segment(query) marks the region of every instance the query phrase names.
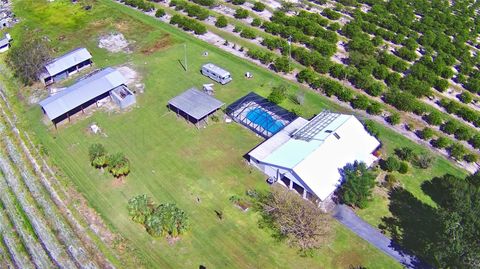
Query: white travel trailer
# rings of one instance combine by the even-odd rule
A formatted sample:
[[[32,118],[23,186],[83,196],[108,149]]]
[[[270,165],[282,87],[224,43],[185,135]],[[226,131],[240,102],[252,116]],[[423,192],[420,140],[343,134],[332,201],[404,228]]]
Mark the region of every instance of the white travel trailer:
[[[201,73],[206,76],[217,82],[222,84],[222,85],[226,84],[232,80],[232,78],[229,72],[211,63],[206,63],[208,64],[203,65],[201,69]]]

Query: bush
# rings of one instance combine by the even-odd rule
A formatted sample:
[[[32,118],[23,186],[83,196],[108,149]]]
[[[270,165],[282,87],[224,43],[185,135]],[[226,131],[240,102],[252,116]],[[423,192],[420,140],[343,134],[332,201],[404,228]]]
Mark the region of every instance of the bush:
[[[420,154],[419,156],[418,154],[413,163],[414,165],[422,169],[428,169],[432,164],[434,160],[433,157],[427,154]]]
[[[383,186],[388,189],[391,190],[397,185],[398,181],[398,180],[395,175],[391,174],[387,174],[384,179],[384,181]]]
[[[157,207],[154,210],[146,219],[144,224],[146,229],[149,234],[156,237],[163,236],[167,235],[175,237],[183,233],[188,229],[189,223],[188,218],[185,212],[172,203],[165,204],[161,204]]]
[[[427,127],[425,128],[419,132],[419,137],[423,139],[424,140],[428,140],[432,138],[434,134],[434,131],[430,128]]]
[[[435,140],[432,140],[431,143],[435,148],[439,148],[440,149],[448,147],[451,143],[451,140],[447,138],[442,136]]]
[[[389,117],[388,115],[387,121],[392,125],[396,125],[400,123],[401,117],[400,119],[400,114],[396,112],[393,112]]]
[[[463,159],[465,154],[466,154],[466,150],[464,146],[458,143],[453,143],[448,149],[448,151],[451,157],[457,159],[457,160],[461,160]]]
[[[396,171],[398,170],[400,166],[400,162],[396,157],[392,156],[391,156],[387,158],[387,159],[380,162],[380,165],[383,170],[390,172]]]
[[[247,1],[245,0],[232,0],[232,4],[237,5],[242,5]]]
[[[226,17],[222,15],[218,17],[215,23],[215,26],[219,28],[223,28],[227,26],[228,25],[228,21]]]
[[[464,160],[469,163],[475,163],[477,160],[477,156],[475,154],[469,153],[471,154],[467,154],[464,156]]]
[[[339,191],[341,202],[352,206],[356,206],[360,208],[365,208],[367,204],[371,197],[373,186],[374,188],[376,175],[367,169],[365,163],[360,163],[356,162],[353,164],[348,164],[341,170],[342,182]]]
[[[108,156],[108,168],[111,174],[115,177],[123,177],[129,174],[130,172],[130,164],[129,160],[125,157],[123,153],[117,153]]]
[[[405,161],[411,162],[412,161],[416,158],[416,154],[413,150],[412,148],[406,147],[400,147],[402,148],[397,148],[394,150],[395,154],[400,160]]]
[[[367,132],[373,136],[378,137],[380,133],[380,131],[378,127],[374,121],[370,120],[365,120],[364,125],[365,128]]]
[[[271,92],[269,96],[268,95],[268,100],[276,104],[280,104],[281,103],[286,99],[287,95],[287,87],[284,85],[279,85],[281,86],[273,87]]]
[[[368,97],[362,95],[358,95],[356,98],[351,101],[351,105],[354,109],[358,109],[365,110],[367,109],[369,105],[369,101]]]
[[[106,166],[108,162],[107,157],[107,152],[105,148],[102,144],[96,143],[97,144],[92,144],[89,148],[89,157],[91,165],[95,167],[96,168],[102,168]]]
[[[234,16],[235,18],[240,19],[244,19],[248,17],[249,15],[248,11],[244,9],[240,8],[238,8],[235,13]]]
[[[407,162],[400,162],[399,169],[398,167],[398,172],[402,174],[406,174],[408,171],[409,170],[409,166]]]
[[[443,122],[443,118],[441,113],[437,111],[432,111],[426,116],[425,117],[425,121],[430,124],[433,125],[437,126],[442,124]]]
[[[128,205],[127,207],[129,214],[133,221],[143,224],[147,218],[149,216],[150,216],[153,211],[153,204],[150,198],[145,194],[141,195],[138,195],[132,198],[128,201]]]
[[[473,147],[478,149],[479,147],[480,149],[480,134],[477,134],[473,136],[469,141],[469,142]]]
[[[468,93],[470,92],[463,91],[462,93],[457,96],[460,101],[466,104],[471,103],[473,99],[472,94]]]
[[[255,32],[251,29],[250,28],[246,28],[242,30],[240,34],[241,37],[249,39],[255,39],[256,37],[256,36]]]
[[[288,58],[284,56],[276,58],[276,59],[274,63],[275,69],[278,73],[279,72],[289,73],[293,68],[290,63],[289,58]]]
[[[160,18],[166,15],[166,13],[164,9],[160,8],[156,10],[155,17]]]
[[[256,1],[258,2],[255,2],[252,8],[254,10],[258,12],[261,12],[265,10],[266,6],[264,3],[260,2]]]
[[[371,101],[369,106],[368,106],[367,110],[366,110],[368,114],[374,115],[378,115],[382,113],[382,105],[380,103],[375,101]]]
[[[262,23],[261,19],[257,18],[254,18],[251,23],[252,26],[257,27],[261,25]]]

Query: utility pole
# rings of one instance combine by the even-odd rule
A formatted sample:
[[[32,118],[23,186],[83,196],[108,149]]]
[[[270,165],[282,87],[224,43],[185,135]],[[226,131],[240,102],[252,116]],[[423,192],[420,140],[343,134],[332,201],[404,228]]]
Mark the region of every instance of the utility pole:
[[[288,39],[289,50],[288,65],[288,71],[290,71],[290,67],[291,55],[291,38],[293,37],[289,36]]]
[[[188,44],[184,43],[184,59],[185,67],[185,71],[188,71],[187,54],[187,45]]]

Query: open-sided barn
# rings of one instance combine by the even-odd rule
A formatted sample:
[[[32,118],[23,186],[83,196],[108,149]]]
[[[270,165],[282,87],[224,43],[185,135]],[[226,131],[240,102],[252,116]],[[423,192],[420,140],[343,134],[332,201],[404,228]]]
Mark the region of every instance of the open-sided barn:
[[[39,78],[45,85],[49,85],[64,79],[80,70],[85,68],[91,66],[92,62],[92,56],[86,48],[78,48],[65,54],[49,62],[44,66],[44,71],[40,74]]]
[[[47,117],[55,124],[93,104],[102,99],[110,96],[122,109],[134,103],[135,101],[133,93],[127,88],[125,84],[127,80],[119,71],[113,68],[105,68],[81,80],[64,90],[39,102],[39,103]]]

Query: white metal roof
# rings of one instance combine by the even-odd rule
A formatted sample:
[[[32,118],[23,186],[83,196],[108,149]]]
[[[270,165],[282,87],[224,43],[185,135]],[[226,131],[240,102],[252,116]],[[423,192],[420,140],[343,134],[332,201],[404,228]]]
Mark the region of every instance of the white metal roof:
[[[371,154],[381,143],[367,132],[362,124],[356,117],[349,115],[341,115],[328,125],[311,140],[307,141],[291,138],[277,147],[273,151],[268,147],[269,143],[265,142],[267,150],[272,152],[268,156],[261,158],[262,155],[255,152],[260,158],[258,160],[264,163],[286,168],[294,172],[319,198],[323,200],[329,196],[337,187],[341,178],[339,170],[347,164],[356,161],[365,162],[369,167],[377,158]],[[254,150],[261,152],[260,148],[263,144]]]
[[[118,70],[108,67],[90,76],[79,81],[61,92],[47,98],[39,102],[39,103],[43,108],[50,120],[52,120],[89,101],[121,85],[126,83],[126,79]]]
[[[91,59],[92,57],[88,50],[85,48],[78,48],[65,54],[51,61],[44,66],[50,76],[52,76],[60,73],[87,60]]]

